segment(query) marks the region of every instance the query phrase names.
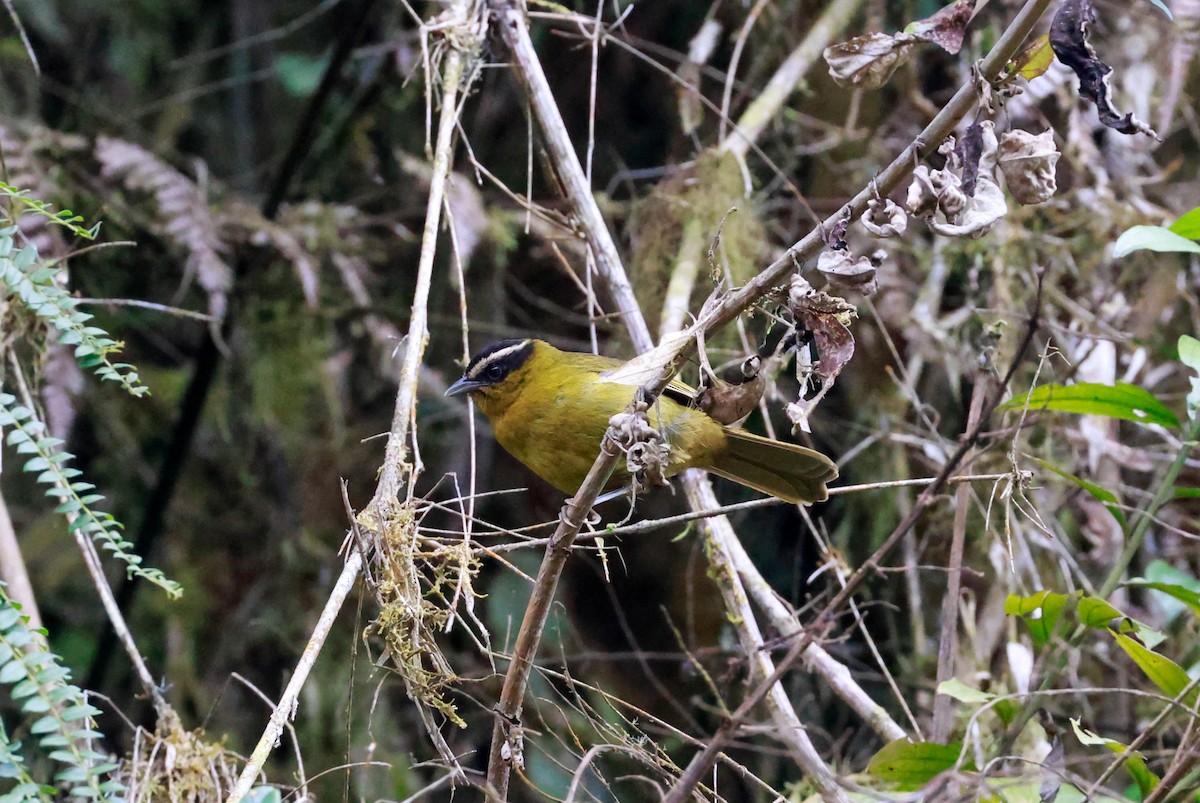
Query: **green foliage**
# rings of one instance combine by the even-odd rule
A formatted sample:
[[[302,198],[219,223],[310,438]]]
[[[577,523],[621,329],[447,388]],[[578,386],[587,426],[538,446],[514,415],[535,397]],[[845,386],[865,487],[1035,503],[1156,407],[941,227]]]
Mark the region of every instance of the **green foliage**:
[[[1056,474],[1085,491],[1095,499],[1103,504],[1124,530],[1127,526],[1127,520],[1116,495],[1107,489],[1058,467],[1048,461],[1035,458],[1034,461],[1043,468]]]
[[[35,719],[28,729],[52,760],[66,766],[55,774],[54,781],[67,788],[69,796],[82,799],[103,800],[120,800],[125,789],[121,783],[109,777],[118,765],[92,747],[93,741],[102,735],[95,729],[94,717],[101,712],[89,704],[83,690],[69,683],[70,672],[60,664],[57,656],[46,649],[43,637],[30,629],[14,604],[4,591],[0,589],[0,683],[11,687],[10,694],[23,713]],[[11,762],[0,765],[3,769],[17,768],[20,782],[8,795],[16,795],[10,800],[37,800],[45,798],[47,792],[20,773],[24,766]],[[14,749],[10,744],[6,749],[11,753]]]
[[[1200,253],[1200,244],[1193,241],[1200,238],[1200,208],[1195,208],[1185,214],[1169,227],[1140,225],[1131,227],[1119,237],[1114,246],[1114,256],[1121,257],[1138,250],[1147,250],[1169,253]]]
[[[0,778],[12,779],[17,782],[12,788],[0,795],[0,803],[22,803],[26,801],[48,801],[53,793],[53,789],[38,783],[32,778],[20,752],[21,742],[10,742],[5,726],[0,721]]]
[[[1121,633],[1112,633],[1117,643],[1130,657],[1150,680],[1166,695],[1173,698],[1179,697],[1185,690],[1189,690],[1180,702],[1190,708],[1194,706],[1198,696],[1195,686],[1188,689],[1192,682],[1187,673],[1181,666],[1165,656],[1154,652],[1135,639]]]
[[[1173,601],[1175,610],[1167,609],[1167,618],[1172,619],[1183,610],[1190,609],[1195,615],[1200,616],[1200,580],[1174,568],[1163,560],[1154,560],[1146,568],[1146,577],[1130,579],[1124,584],[1129,587],[1147,588],[1166,595],[1169,599],[1163,602]]]
[[[125,563],[128,575],[141,577],[161,587],[173,598],[182,593],[179,585],[165,577],[160,570],[142,566],[142,558],[132,551],[134,545],[122,536],[123,525],[110,514],[96,509],[94,505],[105,497],[92,492],[96,486],[78,479],[82,472],[66,465],[74,456],[61,448],[63,441],[45,435],[45,424],[28,408],[19,404],[13,395],[0,392],[0,428],[8,428],[6,442],[20,454],[31,455],[24,465],[25,472],[36,473],[38,482],[47,486],[46,495],[60,500],[56,512],[66,516],[70,532],[81,530],[116,558]]]
[[[1142,641],[1153,645],[1161,642],[1164,636],[1149,626],[1130,617],[1107,601],[1078,591],[1070,594],[1042,590],[1027,596],[1012,594],[1007,596],[1004,608],[1006,614],[1020,617],[1027,627],[1037,647],[1042,648],[1055,636],[1068,614],[1073,614],[1077,625],[1093,630],[1107,630],[1115,625],[1120,632],[1135,633]]]
[[[117,382],[134,397],[146,394],[150,391],[140,380],[137,370],[132,365],[112,362],[108,356],[123,349],[123,344],[110,338],[105,330],[87,324],[94,316],[77,309],[77,300],[59,284],[60,269],[40,264],[36,247],[31,245],[15,250],[15,227],[0,229],[0,281],[21,304],[40,319],[59,331],[59,343],[74,347],[74,355],[82,367],[92,369],[104,380]]]
[[[1123,761],[1123,765],[1138,786],[1142,798],[1146,797],[1158,784],[1160,779],[1147,768],[1144,757],[1136,751],[1131,751]],[[1120,754],[1125,752],[1128,747],[1120,742],[1102,737],[1089,730],[1082,728],[1079,719],[1071,718],[1071,724],[1076,736],[1082,744],[1089,746],[1102,746],[1111,751]]]
[[[1195,376],[1189,376],[1191,390],[1186,399],[1187,414],[1193,422],[1200,422],[1200,340],[1184,334],[1178,341],[1178,349],[1180,361],[1194,372]]]
[[[89,228],[80,225],[86,220],[68,209],[53,212],[48,203],[31,197],[29,190],[22,190],[0,180],[0,197],[7,197],[26,213],[39,215],[66,229],[76,236],[90,241],[95,240],[99,233],[101,226],[100,222]],[[14,219],[19,215],[10,213],[10,219]]]
[[[1195,240],[1200,239],[1200,207],[1197,207],[1184,214],[1168,228],[1173,232],[1185,238]]]
[[[954,768],[958,763],[963,747],[959,742],[944,745],[930,742],[912,742],[906,739],[898,739],[886,745],[872,757],[866,771],[875,778],[895,784],[902,790],[913,790],[919,788],[941,773]],[[968,759],[962,767],[966,770],[973,770],[973,765]]]
[[[1001,405],[1000,409],[1011,410],[1027,407],[1032,410],[1050,410],[1089,415],[1098,415],[1146,424],[1157,424],[1168,427],[1177,427],[1180,421],[1168,407],[1143,388],[1126,383],[1118,383],[1112,386],[1096,383],[1079,383],[1070,385],[1052,384],[1040,386]]]

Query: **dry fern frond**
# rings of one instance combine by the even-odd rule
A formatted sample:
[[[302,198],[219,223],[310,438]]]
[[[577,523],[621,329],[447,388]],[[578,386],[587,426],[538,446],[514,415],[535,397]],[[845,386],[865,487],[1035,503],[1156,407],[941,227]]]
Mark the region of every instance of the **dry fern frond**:
[[[228,295],[233,279],[233,271],[224,259],[226,247],[203,192],[197,184],[174,168],[137,144],[102,136],[96,140],[94,151],[104,177],[121,181],[127,189],[151,193],[154,200],[161,236],[186,251],[185,279],[190,282],[194,276],[208,297],[208,312],[217,320],[222,319],[227,309]]]

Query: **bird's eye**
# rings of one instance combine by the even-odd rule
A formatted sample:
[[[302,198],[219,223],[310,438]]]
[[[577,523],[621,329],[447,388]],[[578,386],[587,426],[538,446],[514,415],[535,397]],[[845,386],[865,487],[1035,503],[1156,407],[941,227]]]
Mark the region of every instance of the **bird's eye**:
[[[499,365],[492,365],[486,370],[485,375],[488,380],[493,382],[501,380],[504,373],[503,368]]]

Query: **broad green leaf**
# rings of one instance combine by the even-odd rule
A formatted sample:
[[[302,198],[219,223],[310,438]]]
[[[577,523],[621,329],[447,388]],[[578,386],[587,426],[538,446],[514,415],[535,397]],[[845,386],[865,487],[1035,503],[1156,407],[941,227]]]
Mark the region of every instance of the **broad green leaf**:
[[[1123,765],[1138,787],[1143,799],[1151,793],[1161,780],[1147,768],[1143,756],[1136,751],[1131,751],[1123,761]],[[1086,746],[1102,746],[1115,753],[1123,753],[1127,746],[1114,740],[1108,739],[1082,727],[1079,719],[1071,718],[1072,727],[1079,741]]]
[[[1041,647],[1045,645],[1053,634],[1070,598],[1068,595],[1044,590],[1025,597],[1011,594],[1005,599],[1005,614],[1020,616],[1028,628],[1036,646]]]
[[[1153,683],[1168,697],[1176,697],[1190,684],[1190,679],[1185,670],[1171,659],[1149,650],[1130,637],[1119,633],[1112,633],[1113,637]],[[1193,689],[1181,702],[1188,707],[1194,706],[1197,698],[1197,690]]]
[[[1152,589],[1163,593],[1181,602],[1198,615],[1200,615],[1200,594],[1183,586],[1172,584],[1150,582],[1140,578],[1135,578],[1124,584],[1131,587],[1142,587]]]
[[[1048,461],[1037,458],[1033,458],[1036,463],[1046,469],[1062,477],[1088,493],[1102,504],[1125,530],[1127,522],[1124,512],[1119,505],[1119,499],[1110,491],[1101,486],[1063,470]]]
[[[1180,235],[1165,227],[1140,225],[1132,227],[1120,235],[1114,245],[1114,256],[1119,258],[1139,250],[1148,250],[1167,253],[1200,253],[1200,244]]]
[[[889,743],[874,755],[867,766],[867,772],[874,777],[897,784],[901,789],[908,790],[917,789],[944,771],[954,768],[962,751],[961,743],[956,742],[945,745],[928,742],[912,742],[902,738]],[[964,769],[974,768],[968,764]]]
[[[1158,598],[1164,608],[1168,621],[1172,620],[1186,609],[1190,609],[1195,615],[1200,615],[1200,580],[1188,573],[1177,569],[1165,561],[1156,558],[1146,566],[1145,576],[1128,580],[1126,586],[1148,588],[1167,596]]]
[[[1080,597],[1078,604],[1078,614],[1080,622],[1091,629],[1107,629],[1112,620],[1124,617],[1124,614],[1109,603],[1099,598],[1084,595]]]
[[[1174,413],[1160,401],[1147,391],[1135,385],[1120,382],[1113,386],[1095,383],[1078,383],[1071,385],[1054,384],[1039,386],[1026,394],[1008,401],[1001,405],[1001,409],[1021,409],[1027,405],[1034,410],[1043,409],[1082,414],[1098,415],[1146,424],[1158,424],[1168,427],[1176,427],[1180,424]]]
[[[1169,230],[1183,237],[1194,240],[1200,239],[1200,207],[1196,207],[1186,213],[1182,216],[1169,227]]]
[[[989,702],[994,699],[996,695],[970,687],[955,677],[939,684],[937,688],[937,693],[968,704],[981,704]]]

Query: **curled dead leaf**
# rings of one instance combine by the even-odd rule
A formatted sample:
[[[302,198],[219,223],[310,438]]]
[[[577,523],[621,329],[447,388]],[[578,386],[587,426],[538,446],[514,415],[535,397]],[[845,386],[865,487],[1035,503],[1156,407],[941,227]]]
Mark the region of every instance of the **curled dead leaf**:
[[[1054,140],[1053,130],[1048,129],[1041,134],[1035,135],[1022,130],[1013,130],[1005,133],[1000,139],[998,162],[1009,191],[1020,204],[1027,205],[1043,203],[1053,196],[1056,190],[1056,164],[1060,155]]]
[[[1095,105],[1100,120],[1104,125],[1124,134],[1143,133],[1158,139],[1156,132],[1146,123],[1134,116],[1132,112],[1121,115],[1113,104],[1110,82],[1112,67],[1099,60],[1090,42],[1091,26],[1095,18],[1095,11],[1090,0],[1064,0],[1052,21],[1049,36],[1049,42],[1059,60],[1073,70],[1080,80],[1080,95]]]
[[[965,29],[975,13],[976,0],[957,0],[926,19],[911,23],[904,32],[922,40],[936,44],[952,55],[959,52],[965,37]]]
[[[818,257],[817,268],[828,280],[832,286],[841,289],[854,289],[866,295],[871,295],[877,290],[876,275],[876,265],[867,257],[857,257],[847,249],[825,250]]]
[[[868,201],[868,208],[862,218],[863,225],[872,235],[882,238],[888,238],[903,235],[907,227],[907,216],[904,210],[890,199],[873,199]]]
[[[840,86],[849,88],[874,89],[883,85],[907,58],[913,44],[917,41],[915,37],[902,33],[893,36],[877,32],[862,35],[841,43],[827,47],[823,52],[831,77]]]

